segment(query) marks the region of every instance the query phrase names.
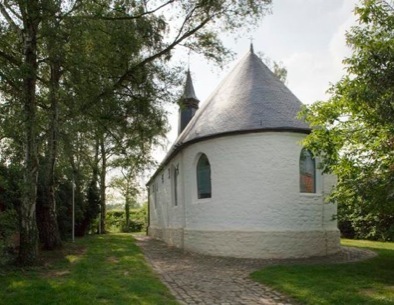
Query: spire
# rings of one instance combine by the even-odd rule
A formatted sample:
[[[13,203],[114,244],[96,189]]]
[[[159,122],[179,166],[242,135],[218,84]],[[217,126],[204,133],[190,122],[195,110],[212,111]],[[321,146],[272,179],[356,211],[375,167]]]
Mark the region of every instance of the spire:
[[[199,101],[195,93],[193,84],[190,71],[188,68],[186,75],[186,81],[183,95],[179,103],[180,108],[179,109],[179,124],[178,133],[179,135],[188,124],[194,115],[198,108]]]
[[[194,88],[190,72],[190,71],[188,68],[186,79],[185,87],[184,91],[183,98],[186,99],[192,98],[198,100],[195,94]]]
[[[251,42],[250,45],[250,53],[254,54],[253,42]]]

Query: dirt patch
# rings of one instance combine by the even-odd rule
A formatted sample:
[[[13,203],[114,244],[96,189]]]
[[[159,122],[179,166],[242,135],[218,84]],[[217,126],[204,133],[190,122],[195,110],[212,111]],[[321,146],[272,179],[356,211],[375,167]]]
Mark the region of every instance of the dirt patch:
[[[372,298],[380,295],[380,293],[382,290],[386,292],[386,291],[390,293],[394,293],[394,286],[385,286],[378,290],[381,290],[379,291],[376,289],[370,288],[372,289],[364,289],[359,293],[365,296],[371,297]]]
[[[66,276],[70,274],[72,272],[69,270],[62,270],[60,271],[50,271],[46,273],[45,272],[45,277],[48,278],[58,278]]]
[[[117,264],[115,263],[119,263],[119,259],[113,256],[108,257],[106,260],[108,261],[106,262]]]

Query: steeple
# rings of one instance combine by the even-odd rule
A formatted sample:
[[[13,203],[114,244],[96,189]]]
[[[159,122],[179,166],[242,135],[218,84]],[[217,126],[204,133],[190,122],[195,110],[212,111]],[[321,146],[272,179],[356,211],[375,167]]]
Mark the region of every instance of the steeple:
[[[189,69],[186,74],[186,81],[183,95],[179,103],[180,108],[179,109],[179,122],[178,135],[181,134],[184,129],[188,124],[194,115],[198,108],[199,101],[195,93],[190,71]]]
[[[192,81],[192,80],[189,68],[188,71],[186,73],[186,81],[184,93],[183,98],[186,99],[192,98],[196,100],[198,100],[195,94],[194,87]]]

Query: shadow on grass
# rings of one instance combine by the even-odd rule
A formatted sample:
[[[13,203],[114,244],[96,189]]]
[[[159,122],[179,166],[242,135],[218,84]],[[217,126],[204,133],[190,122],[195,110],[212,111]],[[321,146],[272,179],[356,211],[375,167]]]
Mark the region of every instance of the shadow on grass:
[[[0,273],[0,304],[71,304],[75,305],[82,304],[120,304],[167,305],[178,304],[166,288],[157,278],[146,264],[143,256],[139,249],[134,243],[131,235],[123,234],[110,234],[98,236],[89,236],[78,240],[73,244],[66,244],[64,250],[44,253],[41,266],[23,270],[17,269],[9,269]]]

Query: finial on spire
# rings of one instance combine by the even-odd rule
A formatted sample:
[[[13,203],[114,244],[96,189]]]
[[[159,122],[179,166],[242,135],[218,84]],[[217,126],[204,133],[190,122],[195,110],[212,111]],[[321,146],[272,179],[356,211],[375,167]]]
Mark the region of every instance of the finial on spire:
[[[253,55],[254,54],[253,41],[253,37],[251,36],[249,37],[250,41],[250,51]]]

